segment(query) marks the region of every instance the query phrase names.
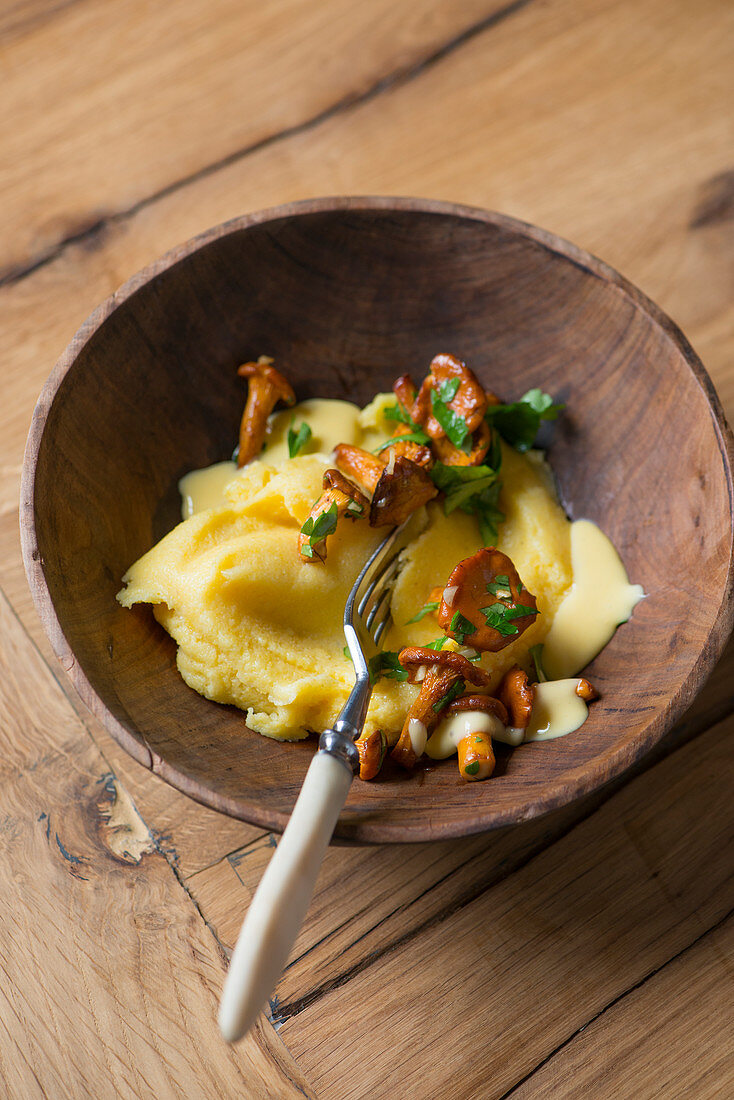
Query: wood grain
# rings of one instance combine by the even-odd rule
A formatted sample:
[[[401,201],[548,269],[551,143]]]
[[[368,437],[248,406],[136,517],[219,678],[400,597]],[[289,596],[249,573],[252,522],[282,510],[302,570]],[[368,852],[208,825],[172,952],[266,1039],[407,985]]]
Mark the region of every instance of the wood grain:
[[[0,838],[2,886],[0,893],[0,1000],[0,1081],[5,1095],[21,1098],[99,1096],[154,1097],[230,1095],[244,1091],[254,1098],[312,1096],[308,1085],[268,1024],[263,1024],[236,1052],[219,1038],[214,1019],[223,966],[213,941],[139,817],[126,809],[127,832],[120,844],[121,820],[113,813],[119,794],[101,758],[0,595],[0,776],[3,792]]]
[[[523,1083],[505,1095],[516,1100],[541,1100],[563,1096],[565,1100],[583,1100],[590,1096],[630,1094],[634,1091],[640,1097],[694,1097],[698,1100],[719,1100],[731,1094],[734,1084],[731,1006],[734,999],[734,921],[730,915],[718,926],[701,937],[663,968],[609,1007]]]
[[[174,11],[129,0],[111,5],[101,0],[65,5],[15,4],[0,22],[4,95],[13,108],[0,118],[0,143],[5,159],[0,236],[4,243],[0,277],[13,277],[52,254],[64,239],[87,235],[90,229],[204,173],[287,131],[297,130],[350,101],[364,97],[394,75],[420,68],[440,47],[508,6],[500,0],[467,0],[458,7],[445,0],[422,0],[409,6],[377,0],[361,7],[348,0],[283,0],[274,8],[248,0],[212,0],[204,10],[196,0],[179,0]],[[37,58],[45,59],[44,80],[38,83]]]
[[[381,960],[321,996],[285,1022],[279,1032],[322,1097],[387,1097],[400,1091],[401,1081],[418,1079],[421,1065],[430,1064],[430,1077],[422,1082],[425,1099],[451,1096],[499,1098],[609,1004],[681,951],[729,913],[734,899],[734,823],[730,793],[730,743],[734,722],[731,718],[627,786],[591,818],[508,877],[415,936],[409,935]],[[334,1045],[329,1022],[335,1018],[360,1020],[358,1029]],[[610,1096],[624,1087],[611,1068]],[[401,1021],[385,1039],[384,1020]],[[370,1051],[369,1066],[362,1065],[365,1048]],[[442,1058],[430,1058],[432,1049],[442,1050]]]
[[[555,230],[608,260],[649,293],[681,324],[711,373],[730,417],[734,416],[734,223],[731,219],[733,69],[731,7],[722,0],[669,4],[659,0],[557,0],[520,6],[504,21],[450,45],[468,6],[396,4],[381,16],[393,37],[380,57],[381,32],[354,3],[320,7],[340,14],[328,37],[344,44],[339,57],[314,59],[313,40],[301,32],[321,19],[304,4],[278,3],[266,15],[219,1],[195,14],[185,1],[181,28],[144,0],[108,6],[91,0],[16,0],[0,14],[6,111],[3,126],[1,269],[8,272],[49,257],[39,269],[0,290],[1,375],[0,430],[0,581],[23,620],[39,636],[22,579],[17,544],[17,503],[23,443],[35,398],[55,359],[85,316],[135,270],[199,230],[249,210],[310,195],[344,192],[430,195],[506,211]],[[610,1007],[556,1055],[554,1041],[542,1047],[552,1059],[522,1084],[521,1097],[574,1095],[577,1079],[593,1094],[633,1100],[650,1093],[665,1100],[726,1089],[732,1042],[723,1027],[710,1028],[701,1004],[726,1009],[731,998],[728,973],[695,947]],[[370,1096],[371,1060],[412,1017],[410,999],[383,1018],[390,955],[361,953],[360,934],[373,949],[401,931],[401,915],[414,935],[409,975],[441,962],[442,944],[427,956],[416,913],[440,914],[458,898],[462,861],[436,860],[436,880],[417,866],[417,847],[409,871],[392,866],[401,850],[387,851],[385,872],[394,888],[394,912],[383,895],[380,871],[360,880],[361,854],[343,852],[327,866],[323,896],[289,1000],[310,989],[309,959],[322,975],[340,975],[339,950],[362,960],[375,979],[359,1010],[382,1016],[378,1032],[365,1031],[352,1087]],[[87,717],[86,726],[133,786],[134,801],[178,856],[181,876],[215,862],[197,882],[209,917],[229,935],[251,871],[245,861],[216,865],[239,841],[218,815],[194,806],[133,762]],[[692,738],[731,706],[732,650],[676,734]],[[455,1054],[455,1031],[449,1028],[404,1069],[400,1091],[415,1091]],[[12,655],[26,713],[33,704],[38,659],[18,643]],[[0,1064],[24,1097],[34,1090],[5,1026],[0,1042]],[[65,1066],[74,1057],[75,1030],[62,1052],[54,1038],[33,1047],[31,1065]],[[485,998],[474,1021],[478,1043],[493,1050],[496,1028]],[[33,967],[4,986],[4,998],[34,996]],[[212,1094],[211,1081],[190,1061],[186,1095]],[[167,88],[156,86],[148,45],[155,40],[166,62]],[[124,1006],[111,1005],[105,1023],[117,1034],[128,1028]],[[325,104],[325,117],[277,137],[279,130]],[[225,149],[258,133],[274,138],[259,150]],[[12,928],[35,921],[19,895]],[[369,93],[369,80],[398,61],[391,80]],[[511,928],[524,915],[520,896],[503,917]],[[332,101],[346,89],[368,94],[362,104]],[[707,779],[691,768],[680,783],[691,792]],[[530,998],[524,1016],[529,1031],[538,1024],[539,1005]],[[546,951],[537,969],[553,971],[557,959]],[[288,48],[288,70],[268,64]],[[109,1074],[96,1076],[94,1094],[103,1096]],[[623,817],[610,816],[607,830],[624,832]],[[339,892],[338,869],[349,877],[350,893]],[[106,65],[107,42],[116,44],[113,65]],[[323,1004],[324,1023],[342,1026]],[[153,1001],[151,1019],[170,1013]],[[421,67],[426,48],[441,55]],[[65,679],[45,645],[56,678]],[[251,63],[237,70],[234,53]],[[682,939],[700,934],[688,923]],[[144,856],[138,874],[156,857]]]

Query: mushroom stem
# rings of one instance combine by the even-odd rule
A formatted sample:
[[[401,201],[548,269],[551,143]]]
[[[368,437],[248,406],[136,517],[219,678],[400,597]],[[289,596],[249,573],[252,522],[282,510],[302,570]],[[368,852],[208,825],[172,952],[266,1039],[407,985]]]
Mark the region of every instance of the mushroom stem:
[[[267,419],[279,400],[290,406],[294,404],[296,399],[294,391],[283,375],[272,366],[272,359],[262,355],[257,362],[248,362],[238,367],[238,374],[248,379],[248,390],[247,399],[240,425],[238,459],[238,468],[244,466],[259,454],[264,444],[267,430]]]

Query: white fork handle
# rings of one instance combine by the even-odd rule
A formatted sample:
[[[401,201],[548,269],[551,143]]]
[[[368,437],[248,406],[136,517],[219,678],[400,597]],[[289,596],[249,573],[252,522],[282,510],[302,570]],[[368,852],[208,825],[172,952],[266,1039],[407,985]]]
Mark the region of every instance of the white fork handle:
[[[219,1013],[219,1025],[225,1040],[233,1042],[243,1037],[253,1024],[284,968],[308,907],[320,867],[353,778],[351,770],[345,763],[326,752],[320,750],[313,758],[288,824],[269,863],[250,905],[240,932],[225,983]]]

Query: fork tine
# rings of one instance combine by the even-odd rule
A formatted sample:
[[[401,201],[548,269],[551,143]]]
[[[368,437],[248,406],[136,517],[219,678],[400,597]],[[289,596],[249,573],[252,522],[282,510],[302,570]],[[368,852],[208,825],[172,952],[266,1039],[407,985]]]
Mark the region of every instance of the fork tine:
[[[387,603],[385,612],[380,621],[373,631],[372,635],[376,644],[378,644],[391,619],[391,613],[389,604]]]
[[[394,579],[394,575],[397,571],[400,551],[398,551],[385,562],[380,564],[380,568],[372,576],[369,583],[363,592],[357,608],[357,613],[361,616],[363,615],[371,598],[375,593],[378,586],[387,587],[390,580]]]

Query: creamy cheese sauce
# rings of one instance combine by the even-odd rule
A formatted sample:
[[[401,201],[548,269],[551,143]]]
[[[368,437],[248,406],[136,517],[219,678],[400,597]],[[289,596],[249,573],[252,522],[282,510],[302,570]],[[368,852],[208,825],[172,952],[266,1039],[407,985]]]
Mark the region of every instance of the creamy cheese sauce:
[[[498,740],[505,728],[502,722],[494,715],[481,711],[463,711],[447,717],[441,722],[428,740],[425,746],[426,755],[435,760],[445,759],[456,753],[460,740],[473,733],[486,733]]]
[[[354,438],[367,449],[382,441],[382,436],[356,405],[345,401],[319,398],[306,400],[289,409],[279,411],[271,415],[264,449],[259,458],[268,464],[277,465],[289,458],[288,433],[291,426],[296,433],[304,422],[311,428],[311,437],[299,448],[298,455],[321,453],[328,456],[340,441]],[[209,508],[220,507],[225,503],[224,488],[239,472],[235,461],[224,461],[213,465],[190,472],[179,481],[179,489],[182,499],[182,518],[186,519]]]
[[[642,586],[630,584],[623,564],[611,540],[590,520],[580,520],[573,523],[571,529],[571,547],[573,584],[557,611],[543,648],[543,664],[549,680],[563,679],[579,672],[600,652],[612,637],[617,626],[629,619],[635,606],[644,595]]]
[[[178,486],[182,501],[182,518],[186,519],[195,514],[211,508],[220,506],[224,500],[224,487],[237,473],[236,463],[232,461],[223,461],[212,466],[192,471],[181,479]]]
[[[570,678],[536,684],[534,702],[530,722],[524,734],[524,741],[537,741],[553,739],[574,732],[585,722],[588,714],[587,703],[576,694],[576,688],[580,681],[576,678]]]

